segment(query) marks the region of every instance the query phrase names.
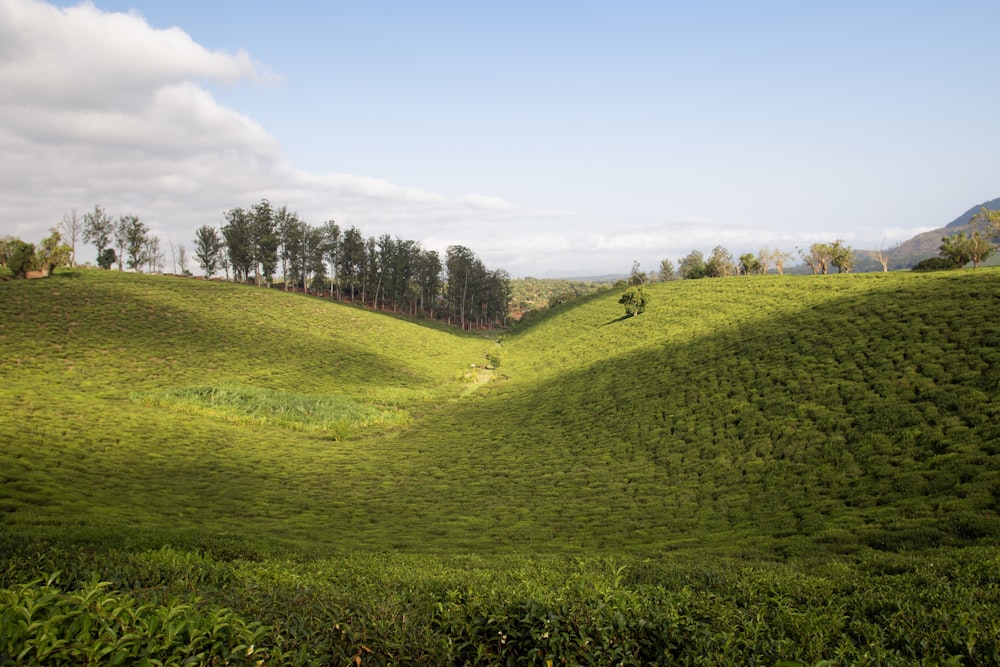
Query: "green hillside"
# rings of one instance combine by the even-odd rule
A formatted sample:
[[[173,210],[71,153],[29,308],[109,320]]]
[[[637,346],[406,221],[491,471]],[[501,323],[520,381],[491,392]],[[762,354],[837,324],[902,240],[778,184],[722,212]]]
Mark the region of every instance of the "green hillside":
[[[66,592],[85,582],[110,581],[108,605],[168,604],[196,596],[221,614],[236,614],[222,647],[267,646],[275,664],[466,663],[680,664],[790,660],[883,664],[959,658],[984,665],[1000,656],[1000,520],[1000,269],[932,273],[748,277],[653,284],[646,313],[624,320],[616,291],[600,292],[558,306],[505,334],[500,368],[481,369],[490,340],[430,322],[410,321],[299,295],[223,283],[80,269],[44,280],[0,282],[0,587],[0,617],[33,595],[74,604],[71,595],[15,587],[59,569]],[[942,630],[941,617],[961,607],[984,611]],[[886,631],[905,617],[911,630]]]

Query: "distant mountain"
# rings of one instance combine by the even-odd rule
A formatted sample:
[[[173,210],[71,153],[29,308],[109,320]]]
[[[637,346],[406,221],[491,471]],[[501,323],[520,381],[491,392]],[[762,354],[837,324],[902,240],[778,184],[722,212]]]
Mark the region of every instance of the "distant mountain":
[[[942,237],[956,234],[965,231],[972,231],[970,224],[971,219],[980,209],[984,207],[990,210],[1000,210],[1000,198],[997,198],[974,206],[943,227],[917,235],[887,250],[890,269],[909,268],[924,259],[938,255]],[[876,251],[868,250],[858,251],[859,257],[874,258]]]
[[[970,223],[972,217],[983,208],[990,210],[1000,210],[1000,198],[997,198],[971,208],[946,226],[946,228],[952,228],[961,227]]]

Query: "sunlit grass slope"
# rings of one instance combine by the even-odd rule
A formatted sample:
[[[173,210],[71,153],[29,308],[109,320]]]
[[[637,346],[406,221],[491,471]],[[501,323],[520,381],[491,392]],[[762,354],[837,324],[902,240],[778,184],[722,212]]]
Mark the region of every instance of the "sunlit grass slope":
[[[353,526],[373,520],[350,490],[359,480],[378,480],[384,452],[367,441],[380,433],[403,430],[423,413],[470,389],[465,379],[470,364],[481,360],[488,341],[440,326],[424,325],[301,296],[222,283],[82,270],[45,280],[0,282],[0,522],[15,533],[149,542],[223,539],[349,545]]]
[[[264,550],[278,546],[322,552],[359,550],[621,552],[652,553],[685,547],[758,554],[996,542],[1000,470],[1000,270],[984,269],[936,274],[758,277],[651,285],[652,307],[639,317],[624,319],[614,291],[571,302],[504,338],[504,363],[487,385],[468,381],[469,364],[481,362],[489,340],[295,295],[218,283],[85,271],[41,281],[0,283],[0,522],[7,533],[133,544],[237,542]]]

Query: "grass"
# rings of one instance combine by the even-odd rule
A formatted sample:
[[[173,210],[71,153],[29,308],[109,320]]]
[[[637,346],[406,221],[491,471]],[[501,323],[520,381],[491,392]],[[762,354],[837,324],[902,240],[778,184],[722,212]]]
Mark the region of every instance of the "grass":
[[[809,276],[760,276],[653,284],[646,313],[624,320],[616,291],[591,294],[554,308],[502,337],[503,362],[496,372],[481,368],[492,340],[292,294],[214,282],[80,270],[43,280],[0,282],[0,532],[10,545],[6,583],[24,582],[38,562],[66,572],[71,587],[91,576],[79,559],[120,575],[124,591],[151,586],[145,562],[212,556],[189,567],[197,579],[244,561],[247,572],[225,574],[228,587],[197,585],[214,603],[273,625],[294,622],[245,598],[268,576],[282,581],[271,606],[301,594],[295,580],[318,590],[317,606],[362,615],[366,635],[345,640],[345,662],[370,641],[421,643],[393,613],[362,612],[348,592],[364,585],[388,610],[446,603],[445,593],[465,588],[471,596],[442,621],[442,637],[463,636],[487,657],[507,660],[502,647],[458,628],[476,608],[504,615],[500,632],[514,627],[512,603],[534,604],[574,626],[596,599],[552,584],[579,562],[584,585],[603,585],[609,558],[633,577],[611,596],[616,603],[682,608],[691,627],[717,638],[701,647],[707,654],[726,656],[723,625],[699,625],[708,613],[723,619],[771,600],[767,571],[794,601],[785,618],[768,621],[795,633],[777,636],[787,649],[761,655],[812,662],[837,654],[809,643],[819,627],[835,628],[849,662],[879,664],[865,650],[888,650],[886,662],[987,655],[936,633],[934,615],[923,614],[918,630],[941,641],[926,653],[869,634],[889,620],[887,608],[957,610],[957,594],[992,601],[1000,524],[1000,270],[985,268],[952,272]],[[726,582],[722,606],[695,608],[668,593],[680,586],[711,594],[718,570],[704,574],[705,562],[743,572]],[[979,646],[995,646],[1000,619],[986,612],[958,626],[979,635]],[[869,585],[885,598],[850,608],[872,625],[852,628],[839,621],[855,592]],[[800,574],[817,573],[831,600],[812,614]],[[953,591],[917,561],[944,569],[959,561],[966,578]],[[527,591],[502,574],[530,571],[537,564],[552,578]],[[425,580],[454,557],[477,566]],[[902,560],[903,584],[886,569],[886,559],[912,552]],[[359,572],[339,593],[331,567]],[[313,650],[319,640],[304,629],[303,642],[280,650]],[[414,595],[405,602],[383,591],[409,585]],[[922,586],[940,596],[921,607]],[[566,644],[552,655],[575,655]],[[156,555],[166,545],[181,555]],[[810,631],[790,619],[819,624]]]

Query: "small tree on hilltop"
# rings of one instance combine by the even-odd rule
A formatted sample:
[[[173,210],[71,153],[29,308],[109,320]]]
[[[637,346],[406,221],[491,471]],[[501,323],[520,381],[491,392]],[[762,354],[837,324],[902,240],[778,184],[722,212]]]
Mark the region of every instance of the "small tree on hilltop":
[[[8,251],[7,266],[14,277],[26,278],[28,271],[33,270],[36,265],[36,259],[35,246],[19,239],[12,239],[7,244]]]
[[[108,246],[101,251],[97,258],[97,263],[100,268],[106,270],[110,270],[117,260],[117,256],[115,250]]]
[[[35,266],[46,276],[50,275],[56,267],[70,264],[72,256],[72,248],[63,242],[59,229],[53,228],[49,237],[42,240],[36,251]]]
[[[642,285],[634,285],[628,287],[619,299],[619,303],[624,305],[625,309],[626,317],[631,317],[643,313],[648,303],[649,299],[647,293]]]
[[[940,246],[940,256],[952,262],[954,268],[959,268],[964,266],[972,260],[970,244],[971,240],[965,232],[960,233],[942,238],[942,243]]]

